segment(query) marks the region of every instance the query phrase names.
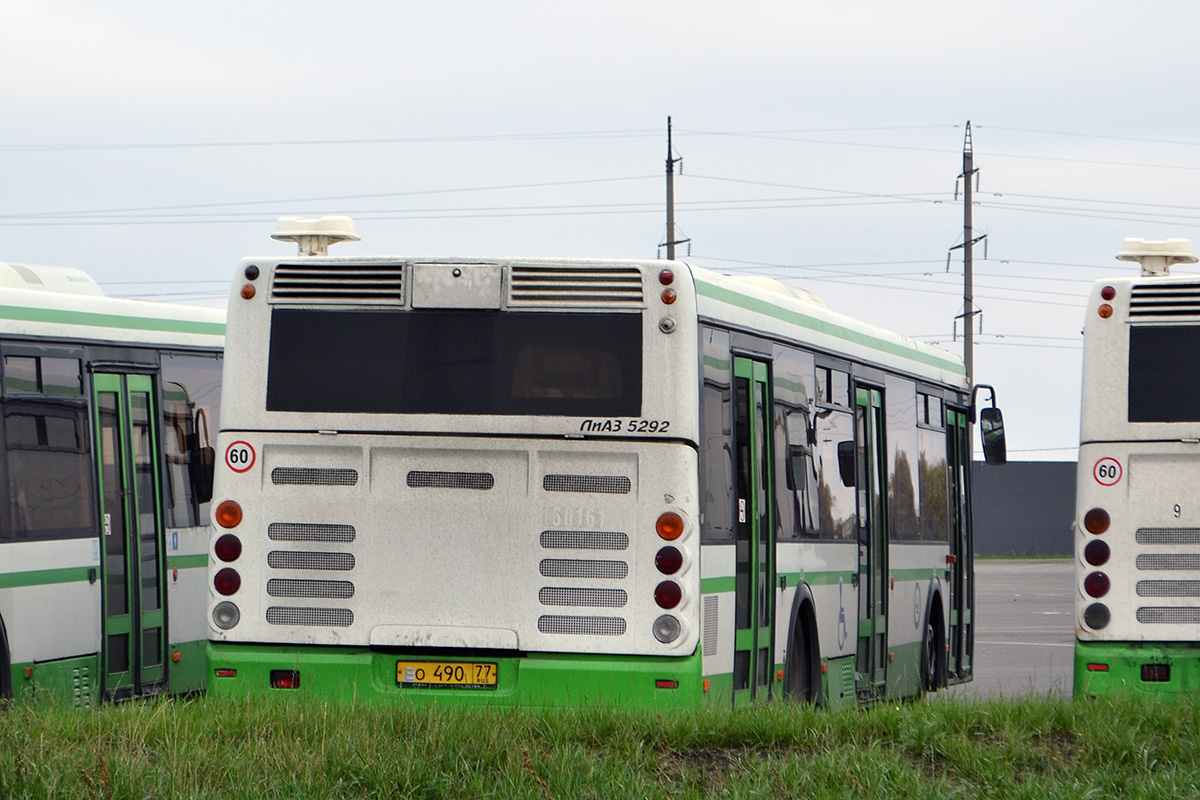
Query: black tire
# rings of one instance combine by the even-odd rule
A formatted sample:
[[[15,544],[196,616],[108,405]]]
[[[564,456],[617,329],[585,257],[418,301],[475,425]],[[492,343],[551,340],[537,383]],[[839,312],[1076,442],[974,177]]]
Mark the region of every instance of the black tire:
[[[787,698],[791,701],[801,703],[817,703],[820,695],[819,674],[816,666],[815,649],[815,640],[810,634],[810,629],[802,616],[796,623],[794,636],[787,666],[788,673],[785,688]]]
[[[931,613],[926,625],[922,649],[922,672],[921,687],[923,692],[935,692],[946,685],[946,679],[944,649],[944,637],[939,617]]]
[[[6,630],[2,620],[0,620],[0,701],[10,701],[13,697],[11,660]]]

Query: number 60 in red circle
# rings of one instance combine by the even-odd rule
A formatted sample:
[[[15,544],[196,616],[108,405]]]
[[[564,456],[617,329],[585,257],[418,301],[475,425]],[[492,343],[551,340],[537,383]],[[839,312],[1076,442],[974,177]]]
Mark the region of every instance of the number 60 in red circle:
[[[251,445],[243,441],[236,441],[228,446],[225,455],[225,459],[228,469],[238,473],[244,473],[253,467],[256,459],[255,451]]]

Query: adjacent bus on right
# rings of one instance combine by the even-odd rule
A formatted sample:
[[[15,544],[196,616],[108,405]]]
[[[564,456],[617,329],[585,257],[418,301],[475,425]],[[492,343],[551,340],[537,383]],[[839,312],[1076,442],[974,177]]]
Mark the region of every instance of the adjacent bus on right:
[[[1083,382],[1075,525],[1077,586],[1074,691],[1077,696],[1106,694],[1120,691],[1181,692],[1200,686],[1200,275],[1170,275],[1170,266],[1198,262],[1190,240],[1150,241],[1126,238],[1119,260],[1141,263],[1141,276],[1100,280],[1091,291],[1084,331]]]

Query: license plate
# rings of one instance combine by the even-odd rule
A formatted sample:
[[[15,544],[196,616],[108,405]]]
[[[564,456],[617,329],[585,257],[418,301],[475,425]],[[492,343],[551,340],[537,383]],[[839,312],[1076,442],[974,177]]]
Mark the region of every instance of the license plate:
[[[494,688],[497,683],[497,664],[488,662],[421,662],[397,661],[397,683],[404,686],[421,687],[445,687]]]

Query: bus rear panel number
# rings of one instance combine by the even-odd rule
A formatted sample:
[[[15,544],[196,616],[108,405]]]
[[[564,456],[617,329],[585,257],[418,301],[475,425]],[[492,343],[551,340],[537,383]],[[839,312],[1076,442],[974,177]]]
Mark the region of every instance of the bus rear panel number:
[[[615,419],[587,419],[580,423],[580,432],[598,432],[655,433],[667,433],[671,424],[669,420],[634,419]]]

